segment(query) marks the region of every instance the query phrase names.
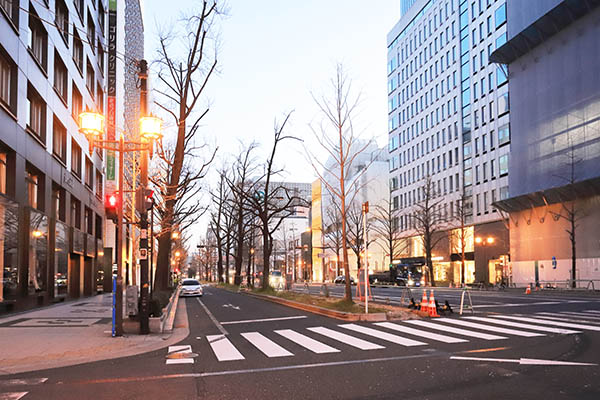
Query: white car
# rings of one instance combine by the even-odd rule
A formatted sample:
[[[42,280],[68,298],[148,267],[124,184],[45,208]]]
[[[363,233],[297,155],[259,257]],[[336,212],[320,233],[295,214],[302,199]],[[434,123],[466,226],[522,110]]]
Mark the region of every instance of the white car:
[[[194,279],[184,279],[181,284],[180,296],[203,296],[203,291],[202,286],[198,280]]]

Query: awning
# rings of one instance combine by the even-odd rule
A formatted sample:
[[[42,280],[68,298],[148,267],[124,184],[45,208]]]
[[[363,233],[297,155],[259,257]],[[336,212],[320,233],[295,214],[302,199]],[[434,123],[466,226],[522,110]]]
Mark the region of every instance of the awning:
[[[600,0],[564,0],[558,5],[493,52],[489,59],[490,63],[494,63],[509,64],[530,51],[537,46],[565,28],[600,5]]]

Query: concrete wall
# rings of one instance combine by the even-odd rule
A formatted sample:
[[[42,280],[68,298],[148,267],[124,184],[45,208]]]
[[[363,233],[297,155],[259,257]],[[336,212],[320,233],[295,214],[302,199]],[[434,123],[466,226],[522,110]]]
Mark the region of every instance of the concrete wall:
[[[507,9],[508,35],[509,39],[513,37],[559,4],[565,0],[507,0]]]

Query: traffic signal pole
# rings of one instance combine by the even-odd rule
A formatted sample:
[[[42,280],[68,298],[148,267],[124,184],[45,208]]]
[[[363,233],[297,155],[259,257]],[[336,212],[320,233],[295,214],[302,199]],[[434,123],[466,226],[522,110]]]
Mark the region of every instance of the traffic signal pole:
[[[117,223],[116,227],[117,231],[116,246],[117,271],[116,282],[115,305],[115,323],[114,336],[123,336],[123,218],[124,170],[124,148],[125,148],[123,135],[121,132],[119,142],[119,203],[117,217]]]
[[[142,206],[139,211],[140,213],[140,239],[139,243],[140,253],[139,261],[140,265],[140,275],[141,285],[139,314],[140,324],[140,334],[149,334],[149,286],[148,239],[148,218],[146,204],[146,191],[148,184],[148,150],[141,151],[140,170],[140,181],[142,197],[139,202]],[[140,85],[140,113],[143,117],[147,115],[147,64],[146,60],[141,60],[139,73]]]

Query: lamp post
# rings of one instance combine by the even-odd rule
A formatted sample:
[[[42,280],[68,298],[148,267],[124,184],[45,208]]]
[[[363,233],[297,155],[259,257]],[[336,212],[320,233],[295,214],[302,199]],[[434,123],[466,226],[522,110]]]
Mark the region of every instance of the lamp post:
[[[152,150],[154,141],[162,138],[161,129],[162,121],[158,118],[151,116],[146,116],[147,74],[147,63],[143,59],[139,63],[139,76],[141,84],[140,111],[143,116],[140,119],[140,141],[126,141],[122,132],[118,140],[105,140],[104,135],[104,115],[87,111],[79,115],[80,130],[87,138],[90,148],[90,154],[92,154],[94,147],[119,152],[119,187],[118,192],[119,204],[117,212],[116,231],[116,247],[117,269],[115,301],[115,318],[113,332],[113,336],[122,336],[123,332],[123,213],[124,173],[124,153],[138,151],[142,152],[140,171],[142,195],[140,199],[141,208],[139,206],[141,235],[140,242],[141,294],[140,321],[140,333],[145,334],[149,333],[149,326],[148,315],[149,309],[148,292],[148,258],[147,254],[148,242],[148,225],[146,203],[146,191],[148,183],[148,153]]]

